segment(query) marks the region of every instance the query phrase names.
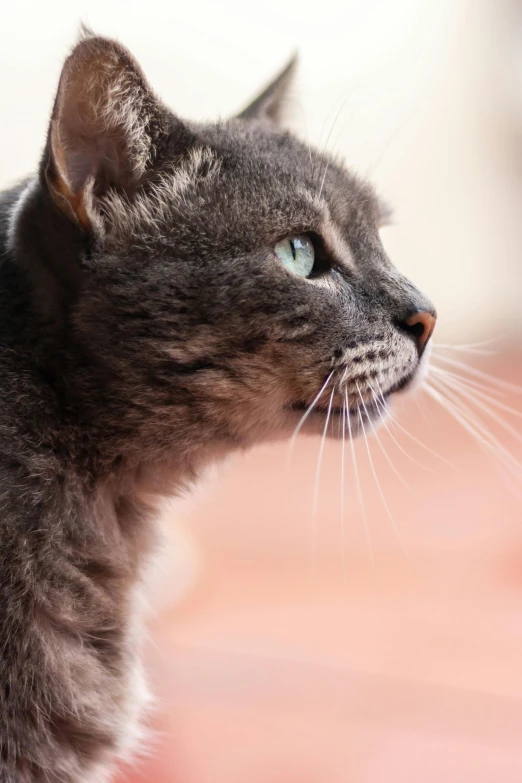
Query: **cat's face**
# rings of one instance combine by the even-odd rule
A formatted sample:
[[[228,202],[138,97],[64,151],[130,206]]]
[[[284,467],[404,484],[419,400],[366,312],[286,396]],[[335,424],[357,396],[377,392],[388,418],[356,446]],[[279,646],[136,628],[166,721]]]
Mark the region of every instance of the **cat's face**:
[[[181,123],[153,98],[134,62],[120,47],[97,38],[81,42],[65,66],[48,146],[47,181],[56,203],[92,237],[89,254],[83,261],[83,286],[72,318],[79,335],[100,346],[100,360],[117,378],[118,389],[130,404],[145,411],[168,431],[183,419],[187,436],[243,445],[293,431],[307,411],[302,430],[323,433],[328,413],[327,434],[356,433],[362,422],[381,415],[392,395],[418,377],[434,323],[433,306],[389,263],[378,234],[384,211],[372,190],[332,160],[312,150],[276,125],[287,73],[237,119],[212,125]],[[83,68],[88,72],[89,88],[80,90]]]

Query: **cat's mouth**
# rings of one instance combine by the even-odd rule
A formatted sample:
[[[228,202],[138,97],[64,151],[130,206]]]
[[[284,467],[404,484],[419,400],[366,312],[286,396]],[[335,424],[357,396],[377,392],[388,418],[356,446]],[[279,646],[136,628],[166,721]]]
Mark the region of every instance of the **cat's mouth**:
[[[289,405],[288,410],[300,415],[302,424],[303,430],[316,429],[318,421],[323,429],[335,422],[336,427],[331,430],[340,430],[344,422],[344,428],[356,433],[363,429],[367,423],[377,422],[385,419],[391,396],[404,390],[411,385],[417,373],[413,372],[406,375],[381,394],[377,395],[368,389],[366,393],[350,395],[349,399],[355,401],[353,405],[339,405],[337,400],[326,404],[322,402],[314,404],[300,400]],[[310,422],[311,427],[306,425]],[[337,396],[342,396],[342,392]]]
[[[348,412],[351,419],[357,420],[362,417],[363,420],[372,420],[380,416],[383,412],[387,405],[386,396],[382,396],[375,400],[370,401],[366,401],[362,404],[348,407],[334,405],[328,406],[317,404],[312,407],[310,404],[300,401],[290,405],[289,409],[293,411],[309,417],[316,417],[329,418],[334,420],[339,419],[346,418]]]

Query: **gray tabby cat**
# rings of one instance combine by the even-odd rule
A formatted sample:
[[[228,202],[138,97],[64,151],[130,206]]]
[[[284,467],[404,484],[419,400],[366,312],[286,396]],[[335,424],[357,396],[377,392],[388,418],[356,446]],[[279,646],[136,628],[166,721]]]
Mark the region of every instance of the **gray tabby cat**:
[[[323,155],[310,150],[278,125],[293,65],[237,118],[209,125],[182,121],[155,97],[133,57],[115,41],[84,35],[64,65],[38,175],[0,196],[0,777],[1,783],[101,783],[136,739],[144,692],[139,666],[139,586],[154,537],[153,510],[144,498],[178,491],[194,480],[204,465],[231,451],[290,435],[301,421],[301,431],[320,434],[330,413],[329,433],[336,436],[341,425],[353,435],[416,376],[435,322],[433,306],[389,264],[378,235],[384,212],[372,189]]]

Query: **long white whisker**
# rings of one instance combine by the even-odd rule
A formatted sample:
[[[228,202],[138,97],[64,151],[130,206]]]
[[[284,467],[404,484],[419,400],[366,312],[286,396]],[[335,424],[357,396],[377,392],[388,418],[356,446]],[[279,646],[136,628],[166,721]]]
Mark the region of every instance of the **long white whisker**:
[[[414,442],[422,448],[450,467],[456,469],[456,466],[450,461],[437,452],[432,449],[409,432],[397,419],[398,418],[393,418],[394,424],[408,437]]]
[[[314,166],[313,164],[311,148],[307,124],[301,101],[299,101],[299,105],[305,131],[306,135],[309,156],[310,168],[310,172],[312,180],[314,179]]]
[[[513,456],[492,434],[477,418],[462,401],[457,406],[454,400],[449,399],[440,388],[436,388],[429,384],[425,384],[425,388],[428,394],[436,400],[444,408],[449,411],[458,422],[484,447],[502,461],[506,468],[515,471],[515,475],[519,478],[519,471],[522,470],[522,466]]]
[[[429,423],[429,416],[426,407],[424,398],[420,394],[416,394],[414,397],[415,403],[425,423]]]
[[[406,489],[415,496],[419,497],[418,493],[410,486],[399,472],[392,459],[391,459],[382,443],[377,430],[372,421],[369,420],[370,426],[381,451],[393,472]],[[389,433],[384,416],[379,406],[379,403],[376,394],[370,386],[377,409],[381,423],[385,426]]]
[[[311,541],[314,570],[315,572],[317,541],[317,526],[318,500],[320,477],[325,441],[330,418],[335,390],[335,386],[331,392],[329,400],[327,414],[320,444],[314,483],[314,490],[312,514],[312,530]]]
[[[441,345],[437,345],[433,355],[440,356],[440,351],[447,352],[463,353],[474,356],[494,356],[498,354],[498,352],[493,350],[465,347],[447,346]]]
[[[474,343],[462,344],[443,344],[438,342],[433,344],[433,349],[437,350],[439,349],[460,352],[478,353],[487,346],[490,346],[499,342],[499,338],[494,338],[489,340]],[[489,353],[493,354],[497,351],[485,351]]]
[[[493,395],[496,397],[503,397],[507,394],[506,390],[495,387],[490,384],[465,375],[463,373],[438,366],[432,361],[430,365],[430,378],[432,373],[439,374],[443,374],[447,377],[452,377],[457,379],[471,387],[489,395]]]
[[[442,393],[446,392],[446,396],[452,391],[468,400],[480,410],[484,412],[500,425],[503,429],[510,433],[518,442],[522,443],[522,436],[493,411],[489,410],[485,405],[476,400],[464,390],[455,387],[451,388],[440,381],[436,379],[432,379],[432,384]],[[480,426],[484,434],[486,434],[490,441],[495,442],[516,465],[520,465],[513,455],[501,444],[489,430],[484,423],[478,420]],[[469,417],[476,417],[473,411],[459,399],[458,404],[456,399],[452,398],[451,402],[460,408],[461,412],[467,412]]]
[[[340,496],[341,533],[342,562],[344,574],[346,571],[346,548],[347,544],[346,539],[345,501],[345,449],[346,417],[349,413],[347,415],[346,402],[343,398],[342,415],[342,439],[341,462],[341,498]]]
[[[395,425],[397,424],[396,420],[393,417],[391,411],[384,406],[384,404],[376,393],[369,381],[367,382],[374,395],[376,404],[379,409],[380,418],[391,439],[398,449],[411,461],[423,469],[433,473],[435,471],[414,458],[404,449],[394,435],[386,420],[386,414],[390,417],[391,422]],[[381,398],[382,396],[382,390],[381,392]]]
[[[385,156],[403,131],[410,119],[411,119],[409,114],[393,131],[390,138],[387,141],[384,147],[379,154],[377,158],[368,168],[366,176],[369,178],[373,178],[376,170]]]
[[[324,392],[334,374],[334,370],[332,370],[326,379],[322,387],[300,420],[289,442],[289,456],[291,456],[296,439],[300,431],[306,420],[313,410],[315,406]]]
[[[324,187],[325,179],[329,168],[330,162],[330,158],[326,163],[325,167],[320,187],[319,192],[317,197],[317,201],[319,201],[321,197],[323,188]]]
[[[362,517],[367,547],[372,570],[375,571],[375,560],[373,546],[364,501],[356,456],[353,436],[351,422],[351,418],[347,388],[345,388],[345,399],[351,454],[354,471],[358,501]]]
[[[460,408],[453,404],[447,397],[437,393],[436,389],[426,389],[427,393],[437,400],[441,406],[451,414],[455,419],[477,442],[478,446],[485,454],[499,474],[502,480],[516,496],[520,498],[520,468],[512,464],[511,456],[491,434],[488,430],[482,427],[480,422],[459,399]],[[511,483],[510,477],[515,479],[515,486]],[[501,465],[503,467],[505,472],[500,470]]]
[[[396,427],[415,443],[429,453],[453,469],[457,469],[455,465],[437,452],[432,449],[409,432],[393,414],[389,409],[388,414],[392,423]],[[425,467],[426,469],[431,471],[433,469]]]
[[[341,92],[338,96],[330,105],[323,123],[317,146],[318,148],[322,148],[322,141],[324,133],[326,128],[327,122],[331,114],[339,100],[343,99],[343,97],[348,91],[348,99],[354,91],[355,87],[347,88]]]
[[[360,424],[365,442],[369,461],[377,489],[384,507],[397,537],[400,547],[405,555],[408,557],[408,554],[405,549],[399,532],[386,500],[379,481],[372,458],[368,440],[361,411],[359,405],[358,409],[358,413]],[[356,382],[356,387],[358,392],[359,398],[369,422],[368,412],[358,384]]]
[[[491,397],[479,388],[477,388],[477,384],[452,372],[435,367],[431,367],[432,371],[443,381],[449,386],[457,387],[465,390],[470,395],[478,398],[499,409],[516,417],[522,418],[522,411],[513,408]]]
[[[331,135],[344,108],[354,91],[355,87],[350,90],[350,91],[344,100],[335,117],[326,140],[322,153],[324,155],[326,152]],[[330,158],[328,158],[323,175],[321,184],[317,200],[319,200],[321,196],[326,176],[330,163]]]
[[[440,355],[436,357],[441,361],[458,368],[469,374],[484,380],[493,386],[520,394],[522,393],[522,387],[500,379],[456,359]]]

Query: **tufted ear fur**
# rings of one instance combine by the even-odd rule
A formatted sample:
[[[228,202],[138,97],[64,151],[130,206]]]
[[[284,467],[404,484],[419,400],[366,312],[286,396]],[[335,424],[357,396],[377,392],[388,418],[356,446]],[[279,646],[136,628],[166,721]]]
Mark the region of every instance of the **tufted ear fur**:
[[[127,50],[114,41],[89,35],[79,42],[64,64],[52,114],[46,151],[45,174],[50,193],[62,211],[86,229],[91,229],[96,221],[95,200],[102,197],[110,187],[132,192],[150,167],[167,134],[173,118],[153,94],[139,66]]]
[[[293,83],[297,67],[297,55],[294,55],[290,61],[274,80],[263,90],[261,94],[239,113],[238,118],[248,120],[268,120],[278,124],[283,120],[290,90]]]

